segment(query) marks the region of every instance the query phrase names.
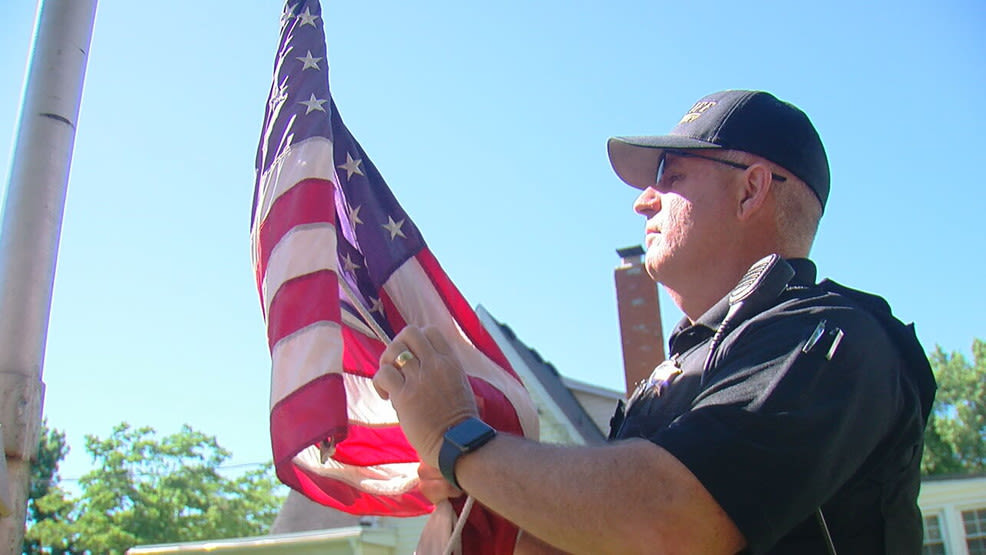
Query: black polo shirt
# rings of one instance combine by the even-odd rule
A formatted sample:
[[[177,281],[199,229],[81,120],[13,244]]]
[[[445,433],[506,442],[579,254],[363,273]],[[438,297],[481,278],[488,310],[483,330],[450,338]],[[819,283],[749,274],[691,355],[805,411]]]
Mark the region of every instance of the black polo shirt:
[[[684,319],[670,335],[670,358],[631,400],[615,438],[644,437],[669,451],[699,479],[746,537],[751,553],[825,553],[825,543],[814,513],[821,506],[838,553],[920,553],[922,524],[916,503],[926,406],[934,390],[921,392],[908,365],[930,375],[922,349],[901,351],[887,329],[890,313],[876,317],[864,300],[883,300],[827,283],[815,285],[815,265],[804,259],[789,261],[797,273],[785,290],[752,316],[732,326],[709,359],[710,341],[730,308],[726,297],[693,323]],[[907,361],[915,351],[924,361]]]

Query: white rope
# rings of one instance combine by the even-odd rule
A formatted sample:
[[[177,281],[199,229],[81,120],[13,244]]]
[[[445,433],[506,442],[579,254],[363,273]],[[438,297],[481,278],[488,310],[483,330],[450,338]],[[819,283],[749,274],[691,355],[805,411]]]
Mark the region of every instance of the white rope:
[[[451,555],[455,546],[459,544],[461,535],[470,512],[474,504],[474,498],[469,494],[465,503],[459,516],[443,555]]]

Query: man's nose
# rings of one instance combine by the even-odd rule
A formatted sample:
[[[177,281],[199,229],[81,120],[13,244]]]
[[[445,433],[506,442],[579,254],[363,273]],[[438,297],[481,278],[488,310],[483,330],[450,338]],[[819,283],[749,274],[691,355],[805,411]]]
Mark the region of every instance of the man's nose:
[[[661,208],[661,194],[652,187],[648,187],[639,195],[633,205],[634,211],[646,217],[649,217],[659,212]]]

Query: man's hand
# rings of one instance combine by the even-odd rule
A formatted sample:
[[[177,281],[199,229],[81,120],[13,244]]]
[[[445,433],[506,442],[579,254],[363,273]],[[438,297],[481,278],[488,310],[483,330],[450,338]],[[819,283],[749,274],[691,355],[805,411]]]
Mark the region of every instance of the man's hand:
[[[408,326],[397,335],[380,357],[380,367],[373,379],[374,386],[383,398],[390,399],[398,415],[402,430],[425,464],[437,468],[439,452],[445,430],[471,416],[478,416],[475,400],[467,378],[449,344],[436,328],[421,329]],[[407,350],[413,357],[403,354]]]
[[[464,494],[462,490],[458,489],[445,479],[437,468],[421,463],[418,468],[419,484],[419,488],[424,497],[429,500],[432,504],[437,504],[442,501],[457,498]]]

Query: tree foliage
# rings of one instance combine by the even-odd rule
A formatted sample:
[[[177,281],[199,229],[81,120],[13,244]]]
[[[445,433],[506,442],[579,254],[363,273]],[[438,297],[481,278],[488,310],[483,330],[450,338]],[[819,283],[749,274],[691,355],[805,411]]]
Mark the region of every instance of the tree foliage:
[[[931,416],[927,425],[922,470],[926,474],[965,474],[986,472],[986,342],[976,338],[972,343],[973,360],[972,364],[960,353],[946,354],[939,345],[929,358],[939,386]]]
[[[39,509],[59,517],[35,520],[27,531],[27,539],[47,548],[46,553],[121,553],[136,545],[216,539],[266,534],[283,500],[271,464],[227,478],[220,468],[231,456],[215,439],[185,426],[178,433],[158,439],[150,427],[134,428],[124,423],[117,426],[108,439],[86,436],[86,451],[92,457],[94,469],[79,479],[80,497],[74,500],[64,489],[54,487],[36,501]]]
[[[67,511],[60,511],[50,504],[43,504],[39,505],[38,501],[57,490],[60,477],[58,471],[59,464],[69,451],[64,432],[48,428],[47,421],[43,421],[38,452],[31,466],[31,475],[28,494],[26,518],[28,525],[47,520],[55,520],[65,518]],[[36,539],[25,537],[22,552],[31,555],[42,553],[42,546]]]

